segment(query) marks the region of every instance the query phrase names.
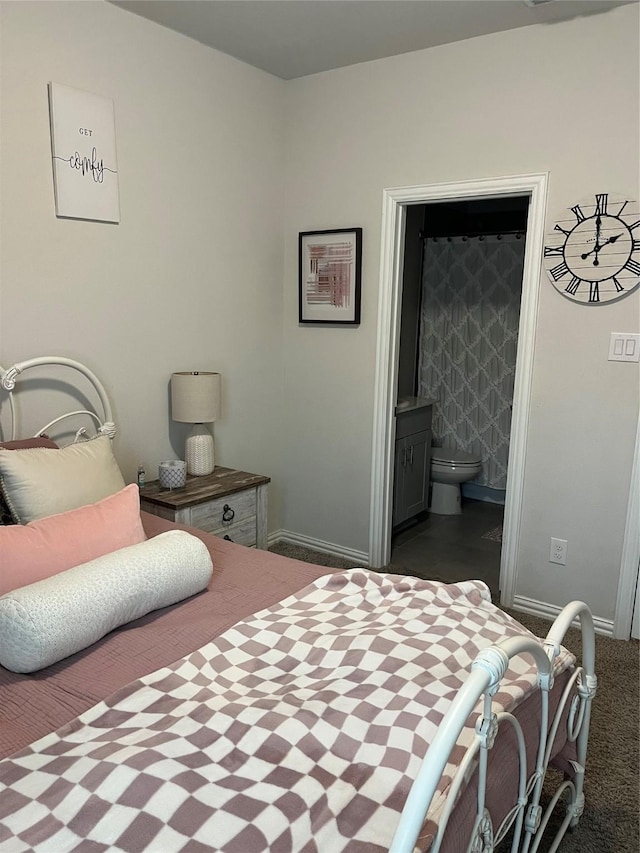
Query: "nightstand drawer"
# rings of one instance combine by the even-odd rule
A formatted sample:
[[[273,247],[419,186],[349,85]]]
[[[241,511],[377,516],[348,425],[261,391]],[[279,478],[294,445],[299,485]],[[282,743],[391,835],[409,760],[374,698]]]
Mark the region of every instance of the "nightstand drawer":
[[[256,502],[256,493],[254,488],[219,498],[191,507],[191,525],[216,534],[235,524],[252,517],[255,529]]]
[[[226,539],[235,543],[251,547],[256,545],[256,520],[255,516],[244,520],[237,524],[211,532],[221,538]]]

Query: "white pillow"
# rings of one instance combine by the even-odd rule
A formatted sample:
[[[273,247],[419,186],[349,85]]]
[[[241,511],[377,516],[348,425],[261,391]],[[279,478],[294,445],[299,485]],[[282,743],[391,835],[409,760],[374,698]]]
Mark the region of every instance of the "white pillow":
[[[0,484],[8,506],[15,521],[22,524],[96,502],[121,490],[125,483],[112,451],[110,439],[104,435],[90,441],[74,444],[61,449],[35,448],[20,450],[0,450]]]
[[[201,540],[183,530],[172,530],[138,544],[132,545],[6,594],[0,598],[0,665],[15,672],[26,673],[41,669],[91,645],[110,631],[151,611],[174,603],[205,589],[212,574],[212,561],[208,550]]]

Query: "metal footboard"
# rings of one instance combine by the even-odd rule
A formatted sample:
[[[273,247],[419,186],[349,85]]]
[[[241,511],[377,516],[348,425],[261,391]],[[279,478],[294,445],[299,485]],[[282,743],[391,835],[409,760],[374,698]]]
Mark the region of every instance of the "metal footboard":
[[[473,830],[466,853],[490,853],[513,830],[511,853],[536,853],[554,810],[562,797],[567,799],[565,816],[552,842],[549,853],[556,851],[568,828],[577,825],[584,808],[584,778],[592,699],[596,693],[595,658],[595,638],[591,612],[584,602],[574,601],[565,607],[554,622],[542,645],[526,636],[515,637],[480,652],[472,665],[469,677],[455,699],[427,752],[407,799],[390,848],[391,853],[412,853],[419,845],[418,840],[439,782],[451,752],[471,713],[481,700],[483,710],[477,721],[475,736],[464,757],[448,793],[435,838],[429,848],[429,853],[438,853],[451,815],[469,768],[478,764],[477,810]],[[541,701],[541,724],[534,771],[528,779],[525,739],[520,723],[511,713],[494,713],[493,699],[507,670],[511,658],[524,653],[532,654],[537,667]],[[516,804],[498,827],[494,828],[491,815],[486,807],[488,755],[502,726],[511,726],[516,734],[519,767]],[[566,686],[552,719],[549,719],[549,694],[553,684],[553,665],[566,632],[575,619],[579,619],[582,636],[582,665],[577,665]],[[546,809],[541,807],[541,795],[556,734],[566,712],[567,740],[576,744],[576,761],[572,763],[575,776],[561,782]]]

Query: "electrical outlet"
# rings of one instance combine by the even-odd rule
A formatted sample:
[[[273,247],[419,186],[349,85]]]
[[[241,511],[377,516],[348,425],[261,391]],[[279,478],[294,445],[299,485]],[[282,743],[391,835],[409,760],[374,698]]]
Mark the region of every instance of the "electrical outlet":
[[[551,537],[551,541],[549,562],[562,565],[566,565],[568,544],[567,540],[560,539]]]

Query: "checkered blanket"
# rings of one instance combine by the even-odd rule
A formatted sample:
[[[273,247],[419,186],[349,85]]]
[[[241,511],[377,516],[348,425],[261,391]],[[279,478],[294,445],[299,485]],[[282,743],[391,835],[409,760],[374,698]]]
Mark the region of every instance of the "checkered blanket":
[[[323,577],[286,600],[241,622],[194,653],[127,686],[54,734],[0,763],[0,851],[124,851],[257,853],[261,851],[380,851],[388,849],[403,803],[426,750],[479,649],[527,631],[491,604],[488,590],[480,581],[446,585],[355,569]],[[529,657],[515,660],[496,698],[502,708],[511,708],[532,690],[537,678]],[[455,771],[455,754],[444,774],[430,814],[437,814]],[[461,748],[473,738],[473,719],[459,741]],[[559,659],[558,670],[572,662],[568,653]]]

